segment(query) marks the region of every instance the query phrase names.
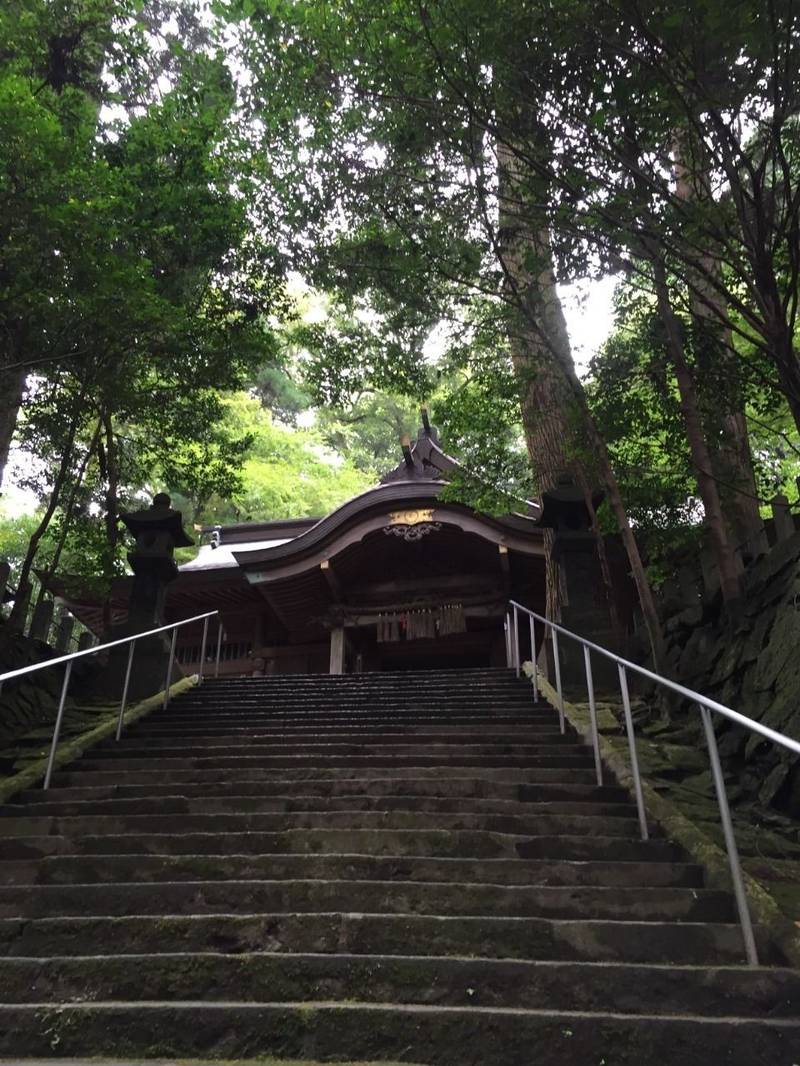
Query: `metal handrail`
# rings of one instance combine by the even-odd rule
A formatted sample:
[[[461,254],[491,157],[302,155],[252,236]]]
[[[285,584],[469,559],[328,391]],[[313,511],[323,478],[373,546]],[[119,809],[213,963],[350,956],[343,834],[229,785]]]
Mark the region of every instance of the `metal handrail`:
[[[735,898],[748,964],[758,966],[758,955],[715,733],[711,715],[712,711],[800,756],[800,743],[698,692],[662,676],[586,639],[511,599],[509,604],[513,612],[506,615],[507,663],[520,675],[519,612],[529,617],[533,678],[534,699],[538,699],[538,687],[535,622],[539,620],[551,634],[557,698],[561,732],[565,732],[563,691],[561,679],[558,634],[578,642],[583,648],[596,774],[598,785],[603,783],[591,658],[592,651],[617,664],[641,839],[648,840],[648,831],[627,678],[629,670],[672,691],[697,704],[700,713],[707,745],[733,885]]]
[[[58,709],[43,786],[47,791],[51,781],[73,663],[77,659],[99,654],[112,648],[131,643],[129,651],[115,737],[118,742],[121,737],[123,722],[129,687],[135,647],[138,640],[172,630],[162,709],[168,706],[170,695],[170,681],[174,665],[177,631],[182,626],[204,620],[201,656],[199,667],[199,678],[202,683],[209,619],[220,614],[215,610],[160,627],[138,633],[106,643],[0,674],[0,692],[6,681],[65,663],[66,667],[62,684]],[[223,634],[223,628],[220,622],[217,646],[215,677],[219,672],[219,659]]]

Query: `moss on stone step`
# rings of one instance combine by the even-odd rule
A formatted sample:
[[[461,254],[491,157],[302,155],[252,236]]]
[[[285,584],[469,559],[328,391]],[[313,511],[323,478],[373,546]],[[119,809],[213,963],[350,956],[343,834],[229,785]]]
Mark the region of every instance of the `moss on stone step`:
[[[682,806],[671,794],[667,796],[645,778],[642,783],[645,806],[649,816],[658,823],[669,838],[683,848],[691,858],[705,867],[709,887],[730,891],[730,874],[726,853],[691,816],[691,808]],[[744,875],[753,921],[759,924],[784,954],[788,962],[800,967],[800,926],[786,914],[768,888],[745,870]],[[619,784],[634,794],[626,740],[621,736],[601,736],[599,740],[600,751],[605,765],[611,770]],[[565,717],[587,743],[591,743],[591,726],[588,706],[564,701]],[[558,707],[556,690],[543,678],[539,679],[540,692],[554,707]],[[641,763],[644,777],[649,767],[643,757]]]
[[[101,723],[71,739],[60,743],[56,751],[55,768],[59,768],[72,762],[86,751],[94,747],[102,741],[114,735],[117,727],[118,711],[109,709]],[[6,803],[21,791],[31,788],[44,778],[47,765],[47,752],[23,770],[0,781],[0,803]],[[144,717],[160,706],[163,699],[163,693],[159,693],[140,702],[126,710],[124,718],[124,727],[128,726]],[[191,689],[194,683],[190,678],[184,678],[170,687],[171,698]]]

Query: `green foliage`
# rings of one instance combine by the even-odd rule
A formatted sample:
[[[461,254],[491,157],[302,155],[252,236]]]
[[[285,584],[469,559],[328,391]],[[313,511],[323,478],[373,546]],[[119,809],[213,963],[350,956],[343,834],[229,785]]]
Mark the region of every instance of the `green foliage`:
[[[10,583],[14,586],[18,573],[26,554],[30,538],[38,522],[36,514],[21,513],[17,513],[0,515],[0,559],[7,561],[10,565],[11,571]]]
[[[371,477],[377,472],[383,474],[395,467],[400,460],[400,441],[403,436],[415,437],[420,421],[419,405],[408,397],[378,392],[370,392],[359,396],[346,408],[321,407],[316,413],[315,426],[322,438],[333,451],[347,457],[347,461]]]
[[[243,455],[240,488],[229,497],[213,496],[200,512],[195,511],[193,519],[208,522],[256,521],[291,517],[322,516],[349,498],[374,484],[377,479],[376,471],[360,469],[351,461],[333,452],[315,430],[290,429],[277,424],[256,399],[245,394],[235,394],[224,399],[225,424],[247,434],[250,443]]]
[[[608,446],[627,509],[649,563],[651,576],[657,584],[670,573],[671,559],[698,544],[702,512],[695,497],[696,487],[686,448],[685,435],[675,381],[664,351],[663,336],[659,321],[647,299],[640,297],[619,308],[616,330],[590,364],[587,390],[595,417]],[[617,528],[606,504],[597,515],[607,533]]]

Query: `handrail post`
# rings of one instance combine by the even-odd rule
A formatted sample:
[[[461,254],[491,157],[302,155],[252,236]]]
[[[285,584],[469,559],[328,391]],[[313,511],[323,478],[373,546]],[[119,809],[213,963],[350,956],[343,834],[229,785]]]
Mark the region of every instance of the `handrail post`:
[[[120,741],[123,725],[123,718],[127,700],[133,658],[136,641],[134,638],[131,643],[128,658],[120,707],[116,735],[116,741]]]
[[[173,627],[167,671],[165,682],[165,688],[162,706],[162,710],[167,708],[169,702],[171,678],[174,662],[177,633],[177,625]]]
[[[207,616],[204,620],[199,669],[199,680],[201,684],[204,677],[204,669],[207,640],[209,619]]]
[[[529,620],[531,651],[531,659],[533,670],[532,677],[534,700],[537,703],[539,698],[538,687],[538,681],[536,655],[536,648],[535,625],[534,617],[530,613]]]
[[[585,667],[589,704],[592,738],[594,753],[596,777],[598,786],[602,788],[603,782],[602,763],[600,753],[598,727],[591,661],[589,648],[583,644]]]
[[[633,721],[625,667],[618,663],[619,680],[620,684],[632,772],[641,838],[644,842],[649,839],[649,835],[641,782]]]
[[[511,628],[511,623],[510,612],[507,611],[505,617],[504,625],[507,667],[512,667],[511,646],[511,638],[510,634]]]
[[[755,939],[732,821],[711,713],[705,706],[698,704],[704,729],[728,858],[733,885],[734,895],[743,937],[747,963],[751,966],[759,966],[759,961]]]
[[[565,734],[565,721],[564,704],[559,653],[558,636],[555,628],[551,625],[550,629],[553,648],[554,667],[558,700],[558,707],[560,727],[560,733]]]
[[[49,789],[53,771],[56,752],[64,713],[67,691],[71,675],[72,664],[72,660],[68,660],[66,667],[60,697],[58,709],[43,787],[45,790]]]
[[[513,662],[517,679],[520,677],[520,656],[519,633],[519,627],[518,608],[514,605],[513,612]]]
[[[223,635],[223,627],[220,619],[218,617],[218,634],[216,652],[215,678],[219,677],[220,660]]]

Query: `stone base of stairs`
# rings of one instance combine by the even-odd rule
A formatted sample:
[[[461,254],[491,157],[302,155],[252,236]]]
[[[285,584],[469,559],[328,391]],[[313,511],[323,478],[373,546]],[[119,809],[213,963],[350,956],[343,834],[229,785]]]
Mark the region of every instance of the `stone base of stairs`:
[[[598,787],[591,753],[570,729],[562,736],[553,708],[532,703],[530,686],[504,670],[348,677],[280,677],[206,683],[131,728],[120,743],[107,741],[56,773],[51,790],[29,789],[0,811],[0,1066],[41,1063],[104,1066],[204,1063],[389,1066],[791,1066],[800,1065],[800,973],[776,965],[747,969],[730,897],[705,887],[703,870],[653,825],[650,841],[639,840],[634,805],[609,773]],[[762,962],[780,962],[760,936]]]

